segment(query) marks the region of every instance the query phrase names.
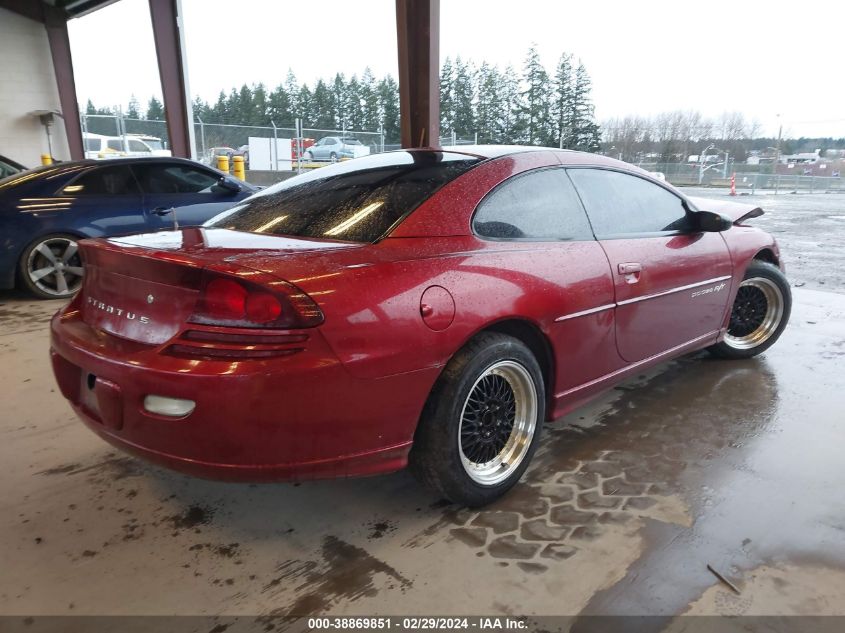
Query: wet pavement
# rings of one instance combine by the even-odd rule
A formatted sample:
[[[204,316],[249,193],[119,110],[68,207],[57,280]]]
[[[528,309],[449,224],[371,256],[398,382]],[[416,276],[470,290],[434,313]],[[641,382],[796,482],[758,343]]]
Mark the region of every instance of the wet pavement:
[[[342,614],[657,615],[643,630],[684,630],[672,617],[681,614],[845,614],[845,495],[842,487],[845,410],[845,286],[833,268],[840,254],[807,249],[794,254],[787,245],[835,238],[832,234],[778,236],[795,282],[793,318],[782,339],[764,355],[750,361],[721,361],[699,354],[668,363],[621,385],[591,404],[546,427],[542,445],[524,480],[504,500],[477,512],[451,506],[420,488],[407,473],[367,479],[271,485],[222,484],[177,475],[130,458],[107,446],[78,423],[54,387],[47,357],[46,320],[58,305],[0,294],[0,466],[0,614]],[[824,292],[808,288],[820,270],[826,270]],[[807,209],[824,196],[794,196]],[[782,216],[770,221],[773,226],[803,225]]]

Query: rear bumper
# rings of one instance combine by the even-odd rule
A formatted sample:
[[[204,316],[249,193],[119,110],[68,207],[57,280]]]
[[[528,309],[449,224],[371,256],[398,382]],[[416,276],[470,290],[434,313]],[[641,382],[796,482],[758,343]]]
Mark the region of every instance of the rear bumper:
[[[186,360],[163,355],[159,348],[126,342],[88,327],[72,310],[56,315],[51,322],[51,358],[59,387],[83,422],[107,442],[149,461],[195,476],[234,481],[276,481],[357,476],[395,471],[405,466],[417,420],[437,370],[426,370],[371,380],[352,378],[318,334],[313,335],[305,352],[272,360],[220,361]],[[144,397],[151,394],[196,401],[196,409],[184,418],[167,418],[145,410]]]
[[[270,464],[239,464],[211,462],[188,458],[159,451],[129,442],[116,433],[108,432],[100,420],[93,417],[82,407],[72,404],[74,410],[86,426],[106,441],[117,448],[151,463],[192,476],[222,481],[253,482],[296,481],[364,476],[389,473],[406,467],[411,443],[407,442],[396,446],[382,448],[363,453],[319,460]]]

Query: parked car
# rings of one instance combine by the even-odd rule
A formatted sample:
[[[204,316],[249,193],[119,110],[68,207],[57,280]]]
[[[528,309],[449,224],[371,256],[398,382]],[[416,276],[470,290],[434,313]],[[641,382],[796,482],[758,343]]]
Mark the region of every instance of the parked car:
[[[249,170],[249,145],[247,144],[245,145],[241,145],[235,152],[232,156],[242,156],[244,160],[244,168]]]
[[[19,163],[0,154],[0,179],[13,175],[26,170],[26,167]]]
[[[370,154],[369,148],[361,143],[357,138],[332,136],[322,138],[308,148],[303,154],[304,161],[327,161],[336,162],[343,158],[354,158]]]
[[[296,176],[256,194],[197,229],[81,242],[89,273],[81,293],[52,319],[52,360],[60,390],[86,425],[112,444],[154,462],[197,475],[234,480],[286,480],[375,474],[410,466],[423,482],[454,502],[477,507],[499,497],[521,477],[537,447],[542,423],[559,417],[601,391],[653,365],[704,348],[723,358],[748,358],[767,349],[782,333],[790,315],[790,292],[774,237],[746,223],[763,212],[755,206],[693,199],[636,167],[598,155],[538,148],[470,147],[455,151],[417,150],[378,154]]]
[[[216,167],[217,163],[217,156],[226,156],[230,161],[230,169],[231,167],[231,160],[233,156],[237,154],[237,150],[231,147],[225,146],[218,147],[212,147],[207,151],[203,162],[211,166]]]
[[[91,133],[84,133],[83,138],[85,149],[85,158],[94,159],[120,158],[129,156],[144,157],[171,157],[171,151],[165,148],[161,138],[137,134],[129,134],[121,136],[109,136]]]
[[[3,237],[0,248],[0,289],[9,289],[17,285],[40,298],[67,298],[81,287],[83,270],[76,243],[81,238],[155,231],[180,226],[196,226],[256,191],[254,187],[192,161],[174,158],[127,158],[120,161],[103,162],[90,160],[62,163],[29,171],[0,180],[0,233]]]

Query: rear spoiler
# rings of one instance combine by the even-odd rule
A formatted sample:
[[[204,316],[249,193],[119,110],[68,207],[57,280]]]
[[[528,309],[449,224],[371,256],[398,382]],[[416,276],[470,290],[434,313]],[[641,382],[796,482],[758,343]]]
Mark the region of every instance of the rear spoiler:
[[[729,217],[734,224],[739,224],[746,220],[758,217],[764,214],[764,210],[758,206],[728,201],[723,201],[706,198],[692,197],[687,198],[693,203],[698,210],[714,212]]]

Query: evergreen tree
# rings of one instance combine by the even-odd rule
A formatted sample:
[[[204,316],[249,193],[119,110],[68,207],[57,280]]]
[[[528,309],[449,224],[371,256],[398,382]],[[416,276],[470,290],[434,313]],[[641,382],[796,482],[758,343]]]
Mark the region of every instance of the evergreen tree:
[[[560,57],[552,82],[533,46],[528,52],[522,78],[509,66],[502,71],[486,62],[479,68],[459,58],[445,58],[441,73],[441,132],[446,138],[453,132],[465,139],[476,133],[482,143],[511,143],[548,144],[594,151],[599,148],[600,129],[594,120],[590,79],[582,63],[573,72],[570,54]],[[247,126],[269,126],[271,121],[280,127],[292,127],[298,116],[312,129],[377,131],[383,126],[386,144],[400,142],[399,98],[397,81],[389,75],[377,81],[369,67],[359,76],[353,74],[348,81],[340,72],[329,82],[319,78],[312,89],[306,84],[300,84],[290,68],[284,82],[271,91],[261,83],[220,92],[213,105],[196,96],[192,104],[195,115],[207,124],[218,123]],[[155,96],[148,101],[145,118],[161,121],[165,116],[163,105]],[[243,133],[216,129],[214,143],[235,144]],[[86,115],[115,115],[118,108],[98,108],[88,99],[85,108]],[[702,125],[689,119],[683,131],[667,133],[674,138],[682,133],[689,137]],[[141,109],[133,94],[126,112],[127,118],[140,117]],[[114,127],[113,120],[92,118],[88,124],[99,128]],[[731,130],[740,128],[734,117],[728,117]],[[648,143],[648,130],[644,128],[642,144]],[[731,139],[745,132],[730,131]],[[426,139],[432,145],[439,139]]]
[[[307,85],[303,83],[297,92],[296,101],[296,109],[293,113],[303,120],[303,126],[307,124],[313,124],[309,122],[316,121],[316,120],[312,112],[313,104],[313,94]]]
[[[291,69],[289,69],[286,78],[284,86],[284,91],[287,96],[289,103],[289,109],[293,119],[298,118],[303,116],[303,110],[302,110],[299,102],[300,94],[300,87],[295,75]]]
[[[370,130],[378,130],[381,123],[381,117],[379,109],[379,92],[377,82],[371,70],[368,66],[364,72],[361,80],[360,89],[361,111],[361,129]]]
[[[501,77],[501,91],[502,103],[499,118],[499,130],[498,134],[499,142],[506,143],[515,143],[520,141],[525,133],[526,124],[523,114],[525,110],[523,96],[520,90],[520,84],[518,76],[512,66],[508,66]]]
[[[239,125],[252,125],[257,116],[256,106],[254,102],[252,89],[245,84],[243,84],[234,101],[235,105],[232,120]]]
[[[149,100],[146,112],[145,118],[149,120],[164,120],[165,116],[164,105],[154,96]]]
[[[231,124],[238,124],[242,115],[240,107],[240,96],[238,91],[233,87],[226,99],[225,117],[222,123]]]
[[[345,96],[345,106],[347,117],[347,124],[346,128],[352,130],[362,130],[364,127],[364,118],[362,102],[362,85],[354,74],[346,85]]]
[[[266,90],[263,82],[253,86],[252,92],[251,115],[250,124],[260,126],[269,126],[268,107],[268,100]]]
[[[315,86],[311,100],[311,106],[307,111],[310,115],[309,119],[312,126],[321,130],[328,130],[337,129],[335,117],[336,111],[335,97],[332,91],[325,83],[322,79],[319,79]]]
[[[555,70],[553,100],[551,108],[552,120],[555,144],[561,148],[568,148],[574,145],[572,128],[574,111],[574,98],[573,75],[571,60],[571,55],[563,53]]]
[[[440,76],[440,130],[441,136],[445,136],[450,133],[453,128],[454,114],[454,104],[453,100],[454,88],[454,70],[450,58],[447,56],[442,66]]]
[[[525,64],[523,76],[524,90],[522,91],[523,101],[522,113],[524,128],[521,141],[529,145],[548,144],[549,140],[550,125],[549,77],[540,60],[536,47],[532,46],[529,50]]]
[[[140,110],[140,105],[137,99],[134,94],[132,94],[129,101],[126,114],[126,117],[132,119],[141,119]]]
[[[205,124],[211,120],[211,109],[207,102],[204,101],[201,97],[196,96],[192,104],[193,115],[195,120],[202,120]]]
[[[270,121],[281,127],[294,126],[294,117],[292,113],[290,97],[287,86],[279,85],[269,96],[267,106],[267,115]]]
[[[346,82],[343,73],[336,73],[331,88],[331,97],[330,118],[331,122],[330,127],[337,129],[344,129],[349,128],[346,98]]]
[[[492,143],[499,142],[503,137],[502,127],[503,123],[503,109],[506,105],[502,97],[502,80],[497,68],[484,62],[481,66],[476,77],[476,87],[475,91],[477,95],[476,110],[476,128],[478,135],[478,142],[483,143]]]
[[[210,117],[208,122],[217,123],[224,123],[227,119],[228,105],[225,93],[221,90],[219,94],[218,99],[214,106],[211,109]]]
[[[452,125],[457,135],[468,136],[473,134],[476,128],[474,107],[473,70],[469,65],[463,63],[459,56],[455,61],[451,99],[453,108],[452,117]]]
[[[591,98],[591,81],[584,65],[580,61],[575,73],[573,88],[572,149],[594,152],[600,150],[600,129],[594,120],[594,108]]]
[[[390,75],[388,75],[378,83],[378,88],[379,108],[385,136],[385,143],[392,144],[400,143],[401,137],[398,82]]]

